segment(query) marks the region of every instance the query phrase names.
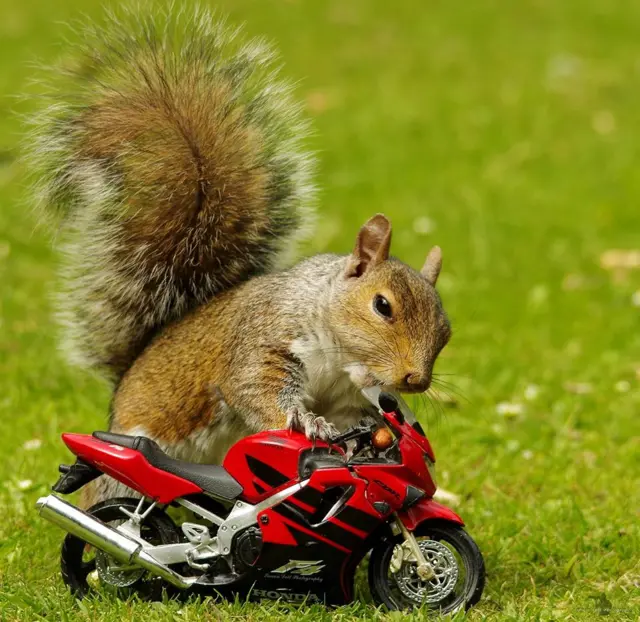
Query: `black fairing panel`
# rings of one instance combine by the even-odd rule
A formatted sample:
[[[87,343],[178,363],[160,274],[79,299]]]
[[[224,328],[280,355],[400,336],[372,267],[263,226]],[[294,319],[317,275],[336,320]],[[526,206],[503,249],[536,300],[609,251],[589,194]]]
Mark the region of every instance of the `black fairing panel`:
[[[334,606],[344,605],[352,601],[356,569],[366,554],[379,539],[391,533],[388,525],[384,523],[364,540],[349,554],[315,540],[310,536],[289,526],[291,532],[299,543],[296,547],[265,543],[258,564],[275,569],[262,575],[259,571],[250,595],[252,599],[281,599],[288,602],[313,604],[318,603]]]
[[[346,595],[340,581],[336,581],[336,569],[344,566],[350,555],[320,542],[309,539],[306,546],[289,546],[265,543],[260,558],[260,562],[274,569],[259,576],[251,595],[257,599],[267,598],[272,600],[280,598],[285,601],[315,603],[334,605],[346,604],[351,596],[351,590]],[[307,536],[298,531],[300,536],[303,541]]]
[[[252,598],[282,599],[293,602],[322,603],[328,605],[340,605],[352,601],[355,571],[359,563],[379,536],[390,529],[383,518],[362,511],[348,505],[349,491],[340,486],[323,493],[308,486],[295,493],[292,500],[283,501],[271,510],[283,519],[287,528],[297,545],[280,545],[266,541],[254,568],[259,576],[252,592]],[[339,506],[331,508],[333,515],[338,521],[324,520],[330,505],[334,506],[337,501]],[[367,535],[358,535],[346,527],[353,527]],[[306,508],[294,503],[293,499],[302,502]]]

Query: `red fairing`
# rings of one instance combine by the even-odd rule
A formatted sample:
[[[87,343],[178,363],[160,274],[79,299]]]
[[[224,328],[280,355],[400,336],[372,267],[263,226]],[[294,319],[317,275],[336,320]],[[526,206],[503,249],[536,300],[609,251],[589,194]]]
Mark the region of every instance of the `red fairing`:
[[[424,436],[418,433],[406,420],[401,424],[398,421],[398,416],[394,413],[382,413],[385,419],[389,425],[399,431],[405,438],[409,438],[415,442],[422,450],[426,452],[430,459],[435,463],[435,456],[429,440]]]
[[[224,467],[243,487],[242,499],[253,504],[258,503],[286,484],[299,479],[298,469],[301,452],[312,449],[314,444],[302,434],[294,431],[264,431],[245,438],[239,441],[230,448],[223,462]],[[318,441],[316,447],[329,447],[326,443]],[[331,451],[340,452],[337,448]]]
[[[411,531],[415,530],[418,525],[425,521],[437,519],[449,521],[460,525],[464,525],[463,521],[455,512],[431,499],[423,499],[418,502],[405,511],[398,512],[399,517],[407,528]]]
[[[152,466],[140,452],[101,441],[89,435],[73,434],[63,434],[62,439],[69,449],[76,455],[106,474],[144,495],[160,503],[165,504],[185,495],[203,492],[201,488],[189,481]]]
[[[307,484],[280,503],[260,513],[260,524],[264,542],[282,545],[301,545],[310,540],[319,541],[344,553],[348,553],[362,544],[365,538],[383,521],[383,517],[370,505],[365,496],[367,484],[364,480],[354,477],[347,467],[317,469],[311,476]],[[326,491],[337,486],[352,490],[348,499],[331,517],[314,524],[309,519],[317,510]]]
[[[406,495],[407,485],[411,485],[425,492],[428,497],[432,496],[436,488],[425,463],[423,451],[410,439],[402,437],[399,443],[402,459],[401,464],[388,464],[382,465],[374,463],[361,464],[354,467],[355,473],[360,477],[368,480],[367,497],[370,502],[383,501],[390,503],[394,509],[399,507],[404,501]]]

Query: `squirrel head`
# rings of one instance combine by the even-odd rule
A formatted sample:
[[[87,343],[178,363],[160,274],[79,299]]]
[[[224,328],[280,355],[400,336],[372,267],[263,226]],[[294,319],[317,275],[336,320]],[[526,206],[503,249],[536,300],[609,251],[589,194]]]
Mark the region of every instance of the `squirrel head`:
[[[439,353],[449,340],[451,333],[450,325],[435,287],[442,261],[440,247],[434,247],[428,254],[422,270],[418,272],[396,259],[389,256],[391,237],[391,224],[385,216],[378,214],[366,222],[358,234],[354,250],[347,260],[339,296],[331,310],[333,326],[340,326],[341,347],[351,362],[346,366],[353,382],[360,387],[381,384],[403,392],[424,392],[430,387],[434,363]]]

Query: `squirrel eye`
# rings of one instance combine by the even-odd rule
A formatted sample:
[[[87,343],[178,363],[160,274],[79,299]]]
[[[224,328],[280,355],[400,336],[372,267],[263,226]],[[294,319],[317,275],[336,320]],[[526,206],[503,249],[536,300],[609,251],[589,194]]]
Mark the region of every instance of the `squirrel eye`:
[[[392,313],[391,306],[388,300],[384,297],[380,295],[376,295],[374,299],[373,304],[375,311],[380,315],[385,318],[392,318]]]

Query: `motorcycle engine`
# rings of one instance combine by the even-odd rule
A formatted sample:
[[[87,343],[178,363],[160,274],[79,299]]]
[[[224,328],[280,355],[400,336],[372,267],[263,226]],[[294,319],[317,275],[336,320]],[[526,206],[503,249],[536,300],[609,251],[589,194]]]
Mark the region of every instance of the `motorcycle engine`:
[[[234,562],[237,567],[235,571],[244,572],[253,566],[261,552],[262,546],[262,534],[258,527],[253,526],[248,528],[237,535],[234,541],[233,552]]]

